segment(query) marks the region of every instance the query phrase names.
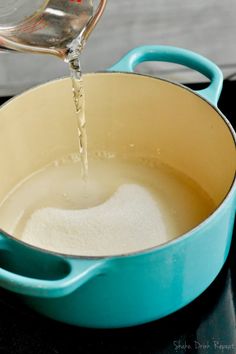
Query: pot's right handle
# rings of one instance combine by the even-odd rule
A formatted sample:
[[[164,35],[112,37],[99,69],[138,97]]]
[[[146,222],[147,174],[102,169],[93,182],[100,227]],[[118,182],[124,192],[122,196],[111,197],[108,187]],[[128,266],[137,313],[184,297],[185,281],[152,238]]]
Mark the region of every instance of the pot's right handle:
[[[195,91],[200,95],[216,106],[220,96],[223,84],[223,75],[219,67],[208,59],[194,52],[181,48],[170,46],[142,46],[137,48],[136,48],[126,54],[121,60],[107,70],[110,71],[134,72],[136,66],[142,62],[151,61],[161,61],[181,64],[190,68],[196,70],[211,80],[210,85],[206,89]]]

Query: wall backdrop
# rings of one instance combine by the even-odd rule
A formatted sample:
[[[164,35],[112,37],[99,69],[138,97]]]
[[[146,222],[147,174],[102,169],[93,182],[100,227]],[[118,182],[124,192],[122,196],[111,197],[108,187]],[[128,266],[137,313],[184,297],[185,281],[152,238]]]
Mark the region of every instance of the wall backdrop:
[[[105,14],[89,41],[84,51],[82,63],[84,72],[103,70],[111,65],[130,49],[145,44],[165,44],[183,47],[199,52],[217,63],[223,69],[225,77],[236,71],[236,0],[200,0],[196,1],[190,0],[109,0]],[[66,65],[58,59],[52,57],[21,54],[0,54],[0,95],[12,95],[40,83],[58,77],[69,75]],[[167,77],[181,82],[202,81],[201,76],[177,66],[148,63],[137,69],[141,72]]]

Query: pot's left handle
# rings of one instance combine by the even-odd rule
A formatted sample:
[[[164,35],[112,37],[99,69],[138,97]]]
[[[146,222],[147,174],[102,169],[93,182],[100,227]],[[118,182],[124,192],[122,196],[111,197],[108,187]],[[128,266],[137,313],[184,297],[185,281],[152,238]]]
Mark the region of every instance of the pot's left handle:
[[[57,257],[67,265],[68,271],[66,275],[60,279],[54,280],[46,280],[33,278],[21,275],[11,271],[4,269],[4,264],[2,264],[2,260],[4,257],[4,252],[12,252],[10,245],[7,239],[0,234],[0,286],[6,289],[23,295],[50,298],[61,297],[69,294],[94,277],[102,273],[106,266],[106,260],[77,259],[68,259]],[[36,252],[32,249],[30,249],[29,252]]]
[[[217,105],[221,93],[223,82],[223,75],[219,67],[208,59],[194,52],[184,49],[171,46],[143,46],[134,49],[128,53],[118,62],[107,70],[109,71],[134,72],[136,66],[142,62],[151,61],[161,61],[174,63],[183,65],[189,68],[196,70],[205,76],[210,79],[210,85],[205,89],[197,91],[198,94],[205,98],[213,104]]]

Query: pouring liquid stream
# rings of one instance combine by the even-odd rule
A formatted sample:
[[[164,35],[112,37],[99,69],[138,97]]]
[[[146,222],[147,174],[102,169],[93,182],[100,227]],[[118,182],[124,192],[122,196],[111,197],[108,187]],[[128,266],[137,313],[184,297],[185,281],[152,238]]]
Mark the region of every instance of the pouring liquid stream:
[[[73,60],[69,61],[69,66],[71,74],[72,84],[72,89],[74,102],[75,106],[75,110],[77,125],[78,134],[79,152],[81,163],[81,172],[82,178],[86,183],[88,176],[88,164],[87,141],[86,121],[85,112],[85,95],[82,76],[81,70],[80,59],[80,54],[78,54]]]
[[[85,114],[84,111],[84,92],[80,66],[80,54],[87,40],[103,13],[106,5],[106,0],[100,0],[96,11],[94,11],[93,0],[36,0],[32,1],[28,0],[16,0],[18,1],[4,2],[0,4],[0,51],[7,49],[15,51],[37,53],[54,55],[64,60],[70,67],[78,130],[79,146],[82,174],[83,179],[86,180],[88,173],[87,142]]]

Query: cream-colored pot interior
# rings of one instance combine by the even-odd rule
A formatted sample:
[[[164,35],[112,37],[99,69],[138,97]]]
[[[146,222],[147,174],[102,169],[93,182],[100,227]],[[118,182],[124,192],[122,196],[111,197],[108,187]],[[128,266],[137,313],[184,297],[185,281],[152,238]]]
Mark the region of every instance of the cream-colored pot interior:
[[[233,182],[235,173],[235,144],[233,136],[227,124],[217,111],[205,101],[190,91],[179,86],[162,80],[139,75],[118,73],[100,73],[86,75],[84,79],[86,94],[86,108],[87,128],[89,140],[89,151],[106,150],[118,153],[126,153],[157,158],[189,176],[199,184],[211,197],[218,205],[225,198]],[[0,200],[21,180],[52,161],[77,150],[76,120],[74,118],[74,108],[71,90],[71,82],[68,78],[49,83],[31,90],[16,98],[1,108],[0,113],[0,163],[1,167],[0,182]],[[134,148],[130,149],[130,143],[134,144]]]

